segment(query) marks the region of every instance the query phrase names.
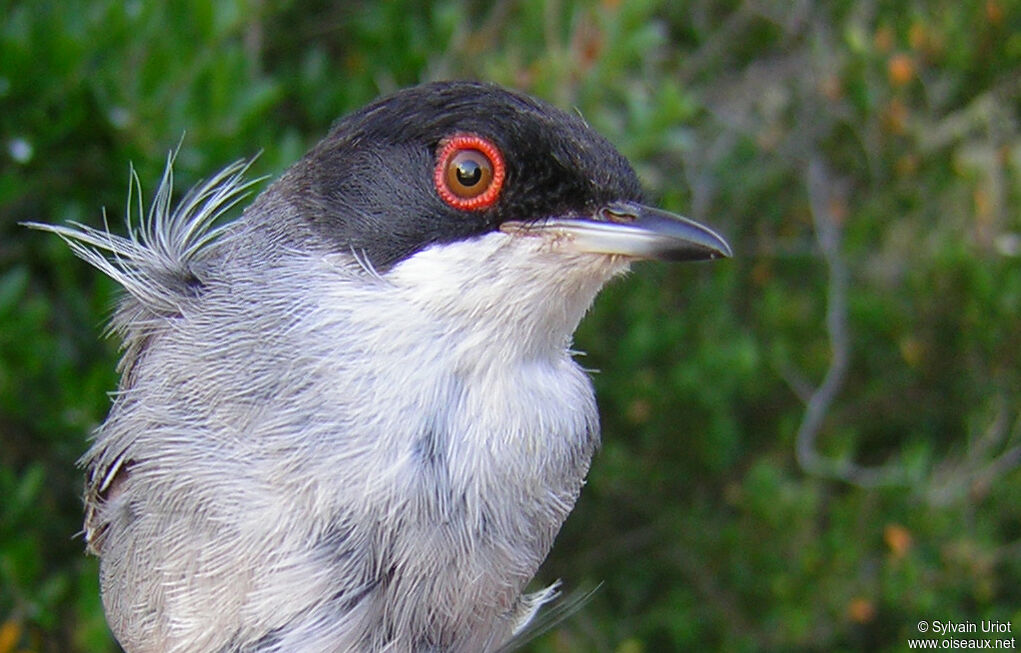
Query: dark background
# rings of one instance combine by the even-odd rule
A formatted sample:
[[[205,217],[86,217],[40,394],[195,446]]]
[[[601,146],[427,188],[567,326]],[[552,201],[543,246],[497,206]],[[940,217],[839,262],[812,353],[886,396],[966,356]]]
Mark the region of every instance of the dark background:
[[[149,201],[169,151],[184,137],[175,168],[178,194],[231,161],[261,152],[252,174],[279,175],[342,114],[386,92],[424,80],[467,77],[497,81],[577,110],[632,160],[657,203],[715,225],[734,245],[735,259],[706,265],[643,264],[606,290],[576,336],[598,388],[605,438],[582,498],[540,575],[544,583],[563,577],[569,592],[601,587],[581,609],[529,646],[531,651],[640,653],[677,650],[904,651],[920,620],[1007,621],[1021,629],[1021,119],[1021,7],[1017,0],[847,1],[719,1],[321,2],[92,0],[0,3],[0,651],[115,651],[102,617],[94,561],[82,554],[79,455],[108,408],[118,345],[100,335],[117,293],[111,282],[76,259],[56,237],[18,227],[18,221],[80,221],[122,228],[129,164],[136,166]]]

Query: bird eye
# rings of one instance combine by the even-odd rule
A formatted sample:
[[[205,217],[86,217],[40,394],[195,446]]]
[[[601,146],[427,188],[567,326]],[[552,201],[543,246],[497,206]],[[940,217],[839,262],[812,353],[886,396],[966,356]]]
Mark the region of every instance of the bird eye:
[[[489,140],[473,134],[457,134],[441,142],[434,174],[434,183],[440,196],[448,205],[460,210],[480,210],[492,205],[499,195],[506,175],[503,159],[499,149]]]

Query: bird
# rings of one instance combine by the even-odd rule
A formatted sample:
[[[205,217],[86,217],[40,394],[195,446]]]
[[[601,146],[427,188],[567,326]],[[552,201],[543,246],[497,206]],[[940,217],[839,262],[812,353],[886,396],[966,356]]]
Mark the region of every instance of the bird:
[[[81,257],[115,280],[124,290],[109,326],[122,345],[119,388],[81,463],[86,471],[84,538],[88,552],[99,556],[101,598],[111,631],[127,653],[415,652],[472,653],[502,650],[513,643],[558,588],[525,593],[579,494],[601,437],[593,384],[572,350],[573,333],[602,287],[637,260],[694,261],[731,257],[727,241],[708,226],[649,205],[632,164],[577,114],[491,83],[445,80],[398,90],[340,119],[319,142],[233,218],[224,216],[254,193],[248,160],[231,164],[173,203],[173,151],[148,212],[131,219],[131,202],[141,203],[140,179],[133,171],[125,235],[79,223],[30,225],[59,235]]]

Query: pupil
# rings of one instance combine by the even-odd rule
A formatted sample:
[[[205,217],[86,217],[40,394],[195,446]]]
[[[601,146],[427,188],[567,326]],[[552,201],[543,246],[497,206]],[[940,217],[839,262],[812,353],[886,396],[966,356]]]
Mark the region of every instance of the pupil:
[[[480,165],[475,161],[468,160],[459,162],[456,171],[457,181],[468,188],[480,182],[483,173]]]

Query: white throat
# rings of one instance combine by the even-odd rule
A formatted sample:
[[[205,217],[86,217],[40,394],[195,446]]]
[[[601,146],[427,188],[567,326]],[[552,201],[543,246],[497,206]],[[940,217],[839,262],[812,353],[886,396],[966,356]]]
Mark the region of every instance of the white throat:
[[[563,355],[578,324],[602,287],[611,278],[627,269],[627,262],[624,258],[575,252],[565,243],[539,237],[515,236],[500,232],[494,232],[475,239],[429,247],[400,263],[383,278],[392,285],[395,298],[426,313],[438,324],[463,336],[449,342],[458,342],[465,355],[477,357],[486,352],[495,354],[499,360]]]

